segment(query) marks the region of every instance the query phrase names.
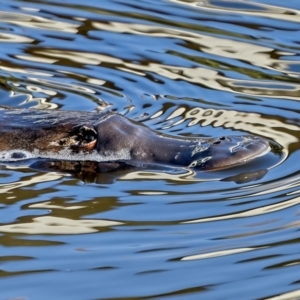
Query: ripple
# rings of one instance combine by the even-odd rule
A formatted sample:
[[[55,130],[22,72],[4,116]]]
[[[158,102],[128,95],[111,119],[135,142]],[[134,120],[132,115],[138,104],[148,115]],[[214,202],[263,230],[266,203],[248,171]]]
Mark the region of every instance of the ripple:
[[[34,41],[34,40],[30,38],[26,38],[26,37],[14,34],[9,34],[1,33],[0,36],[0,42],[7,42],[12,43],[10,42],[17,43],[29,43]]]
[[[299,5],[297,1],[271,1],[173,0],[164,1],[144,0],[111,0],[85,4],[78,0],[60,2],[56,0],[17,2],[2,3],[0,14],[0,40],[4,46],[0,50],[0,105],[27,108],[91,111],[110,108],[163,133],[188,137],[254,134],[270,140],[274,152],[242,166],[217,172],[197,172],[191,169],[157,168],[94,174],[64,174],[42,171],[31,166],[32,161],[10,163],[0,166],[0,212],[1,279],[5,282],[0,294],[5,300],[18,297],[39,298],[39,294],[57,298],[124,299],[160,297],[239,299],[249,295],[254,299],[283,299],[299,297],[299,164],[299,37]]]
[[[67,32],[76,33],[78,25],[76,24],[72,24],[69,22],[63,22],[55,20],[50,20],[52,19],[33,15],[32,13],[36,13],[40,11],[39,9],[32,9],[24,7],[20,9],[30,12],[32,14],[16,13],[0,11],[0,16],[1,22],[6,22],[4,23],[16,25],[24,28],[47,29],[57,31],[62,31]]]
[[[95,228],[100,227],[105,227],[121,225],[123,223],[119,222],[106,220],[72,220],[64,218],[46,216],[39,217],[33,218],[32,223],[20,223],[8,225],[0,225],[0,232],[22,233],[31,234],[81,234],[85,233],[98,232]]]

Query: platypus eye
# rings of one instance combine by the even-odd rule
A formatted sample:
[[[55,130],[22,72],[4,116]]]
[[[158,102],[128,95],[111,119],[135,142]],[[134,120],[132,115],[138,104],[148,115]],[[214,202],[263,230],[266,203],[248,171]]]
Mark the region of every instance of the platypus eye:
[[[84,142],[88,143],[94,141],[96,138],[97,140],[97,134],[96,130],[92,127],[85,126],[81,126],[79,129],[78,136],[78,140],[82,141],[80,142]]]
[[[75,151],[91,151],[95,148],[97,141],[97,132],[93,126],[86,125],[83,125],[75,127],[69,132],[69,137],[63,139],[59,142],[63,142],[63,145],[68,146]]]

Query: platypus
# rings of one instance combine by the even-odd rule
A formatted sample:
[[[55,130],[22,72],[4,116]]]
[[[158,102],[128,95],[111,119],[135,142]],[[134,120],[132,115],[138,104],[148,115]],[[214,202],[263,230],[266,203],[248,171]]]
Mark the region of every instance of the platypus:
[[[98,112],[62,111],[29,109],[0,108],[0,161],[13,161],[31,158],[42,158],[67,161],[90,161],[126,165],[163,165],[177,167],[194,168],[200,170],[218,170],[240,165],[265,154],[271,150],[268,140],[253,135],[231,136],[225,136],[214,138],[188,138],[169,135],[155,131],[141,123],[130,119],[122,115],[110,111]]]

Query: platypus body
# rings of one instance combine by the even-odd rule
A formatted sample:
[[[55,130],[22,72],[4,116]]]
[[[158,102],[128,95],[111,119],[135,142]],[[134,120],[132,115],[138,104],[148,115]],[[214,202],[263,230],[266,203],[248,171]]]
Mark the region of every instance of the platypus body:
[[[117,167],[145,165],[162,165],[178,167],[194,168],[200,170],[218,170],[240,165],[265,154],[270,151],[270,145],[268,141],[262,138],[250,135],[238,136],[230,136],[214,138],[186,138],[168,135],[157,132],[138,122],[129,119],[124,116],[108,111],[100,112],[56,111],[50,110],[0,108],[0,161],[13,161],[32,158],[42,158],[60,161],[78,162],[89,161]]]

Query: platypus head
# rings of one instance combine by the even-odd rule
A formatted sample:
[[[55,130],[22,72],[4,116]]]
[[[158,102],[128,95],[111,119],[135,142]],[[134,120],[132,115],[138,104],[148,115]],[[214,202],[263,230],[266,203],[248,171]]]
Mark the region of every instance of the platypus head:
[[[133,121],[123,116],[110,112],[97,113],[58,111],[16,110],[0,110],[0,115],[3,120],[0,127],[0,160],[10,161],[31,158],[41,158],[74,161],[119,162],[123,162],[129,165],[165,165],[177,167],[188,167],[203,170],[214,170],[223,169],[245,163],[270,151],[270,146],[268,141],[262,138],[253,136],[230,136],[211,139],[191,139],[161,134],[138,122]]]
[[[110,161],[114,160],[125,161],[129,163],[156,164],[161,164],[193,168],[201,170],[219,170],[239,165],[270,152],[270,145],[268,141],[260,137],[248,135],[242,136],[229,136],[217,138],[199,139],[187,139],[160,134],[139,123],[120,115],[110,113],[100,118],[95,124],[88,124],[88,123],[73,127],[68,133],[67,137],[59,140],[57,144],[62,147],[71,149],[75,160],[78,153],[85,154],[86,158],[92,153],[95,160],[102,161]]]
[[[195,147],[192,157],[192,161],[188,167],[204,170],[217,170],[237,166],[264,155],[270,152],[271,148],[268,140],[256,136],[247,135],[243,136],[227,136],[207,140]]]
[[[176,166],[193,168],[201,170],[215,170],[224,169],[243,164],[258,157],[263,156],[271,150],[269,141],[259,137],[250,135],[238,136],[226,136],[218,138],[196,139],[188,139],[165,135],[156,132],[143,125],[116,114],[110,114],[101,119],[92,126],[88,125],[84,125],[74,128],[73,132],[65,142],[75,151],[92,152],[97,153],[101,161],[107,157],[112,156],[121,161],[128,161],[128,163],[143,164],[162,164],[172,166]]]

